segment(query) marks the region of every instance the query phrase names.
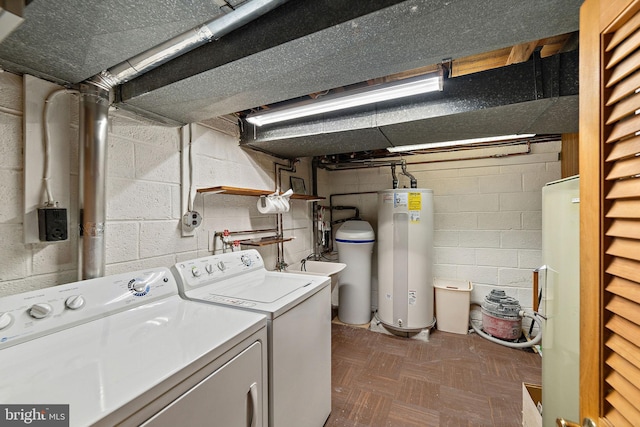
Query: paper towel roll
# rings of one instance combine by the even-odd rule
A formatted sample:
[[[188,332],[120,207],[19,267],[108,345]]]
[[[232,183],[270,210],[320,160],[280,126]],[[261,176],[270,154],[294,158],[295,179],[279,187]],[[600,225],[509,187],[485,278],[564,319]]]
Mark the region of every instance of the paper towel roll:
[[[288,192],[278,196],[276,192],[267,196],[260,196],[257,203],[257,207],[259,212],[263,214],[284,213],[289,211],[290,207],[289,198],[292,193],[291,189]]]
[[[269,196],[260,196],[257,203],[257,207],[259,212],[263,214],[268,214],[277,213],[277,209],[273,202],[273,199]]]

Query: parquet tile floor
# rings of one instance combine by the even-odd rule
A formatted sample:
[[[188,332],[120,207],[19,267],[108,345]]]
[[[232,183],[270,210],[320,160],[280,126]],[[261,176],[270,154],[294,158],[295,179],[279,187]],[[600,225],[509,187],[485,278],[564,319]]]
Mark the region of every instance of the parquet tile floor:
[[[513,427],[522,425],[522,382],[541,384],[541,359],[539,355],[522,350],[508,348],[488,341],[476,335],[463,335],[433,331],[428,342],[407,339],[332,323],[332,412],[324,427],[389,426],[393,427],[460,426],[468,427],[497,426]]]

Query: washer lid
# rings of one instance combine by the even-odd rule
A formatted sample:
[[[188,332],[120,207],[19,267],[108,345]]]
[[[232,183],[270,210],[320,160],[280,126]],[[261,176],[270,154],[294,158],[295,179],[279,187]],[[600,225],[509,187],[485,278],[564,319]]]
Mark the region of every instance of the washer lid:
[[[210,293],[225,297],[268,304],[277,301],[299,289],[310,285],[314,282],[312,278],[307,278],[300,280],[299,275],[291,275],[292,277],[286,274],[275,276],[265,274],[259,279],[255,276],[226,283],[213,284],[209,291]]]
[[[207,302],[217,304],[223,304],[256,311],[265,314],[269,318],[276,318],[315,294],[331,284],[329,277],[277,272],[263,270],[240,275],[221,282],[213,283],[186,291],[185,296],[191,300]]]
[[[370,224],[365,221],[357,221],[353,220],[351,221],[347,221],[336,231],[336,241],[346,243],[370,243],[375,241],[375,234]]]

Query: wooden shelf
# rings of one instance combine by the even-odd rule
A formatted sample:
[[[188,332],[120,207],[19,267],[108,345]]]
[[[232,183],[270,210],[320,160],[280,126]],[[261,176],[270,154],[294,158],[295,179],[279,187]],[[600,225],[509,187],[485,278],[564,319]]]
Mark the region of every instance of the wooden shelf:
[[[268,237],[264,237],[259,239],[250,239],[240,240],[239,243],[246,246],[254,246],[259,247],[293,240],[293,238],[280,238],[273,236]]]
[[[248,196],[263,196],[273,194],[273,191],[242,188],[223,186],[217,186],[215,187],[203,188],[197,189],[198,193],[226,194]],[[326,198],[314,195],[292,194],[290,199],[295,199],[311,201],[318,200],[323,200]]]

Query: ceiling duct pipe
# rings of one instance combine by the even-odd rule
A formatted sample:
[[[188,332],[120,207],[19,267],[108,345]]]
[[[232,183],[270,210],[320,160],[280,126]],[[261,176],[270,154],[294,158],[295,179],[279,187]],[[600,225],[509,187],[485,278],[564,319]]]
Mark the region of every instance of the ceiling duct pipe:
[[[105,267],[105,243],[104,239],[106,214],[106,175],[108,112],[111,101],[112,89],[116,86],[130,80],[210,41],[215,40],[244,25],[282,4],[288,0],[251,0],[231,12],[175,37],[127,60],[95,76],[80,84],[80,142],[81,146],[80,161],[80,208],[82,212],[80,231],[82,237],[79,255],[79,275],[82,280],[104,276]]]
[[[211,41],[216,40],[236,29],[250,22],[283,4],[289,0],[252,0],[225,15],[216,18],[164,42],[102,72],[93,78],[96,83],[110,88],[133,79],[175,58]]]
[[[393,163],[389,166],[391,167],[392,180],[392,188],[397,190],[399,183],[396,173],[396,165],[397,164]]]
[[[80,199],[79,203],[82,214],[80,227],[81,239],[81,249],[79,253],[81,269],[80,274],[80,280],[103,277],[105,268],[105,243],[104,238],[106,214],[106,167],[109,100],[109,91],[92,84],[82,83],[79,88],[80,98],[79,106],[80,110],[79,126],[80,142]]]
[[[402,171],[402,173],[410,179],[410,187],[413,188],[417,188],[417,181],[415,177],[406,170],[406,163],[403,161],[401,165]]]

